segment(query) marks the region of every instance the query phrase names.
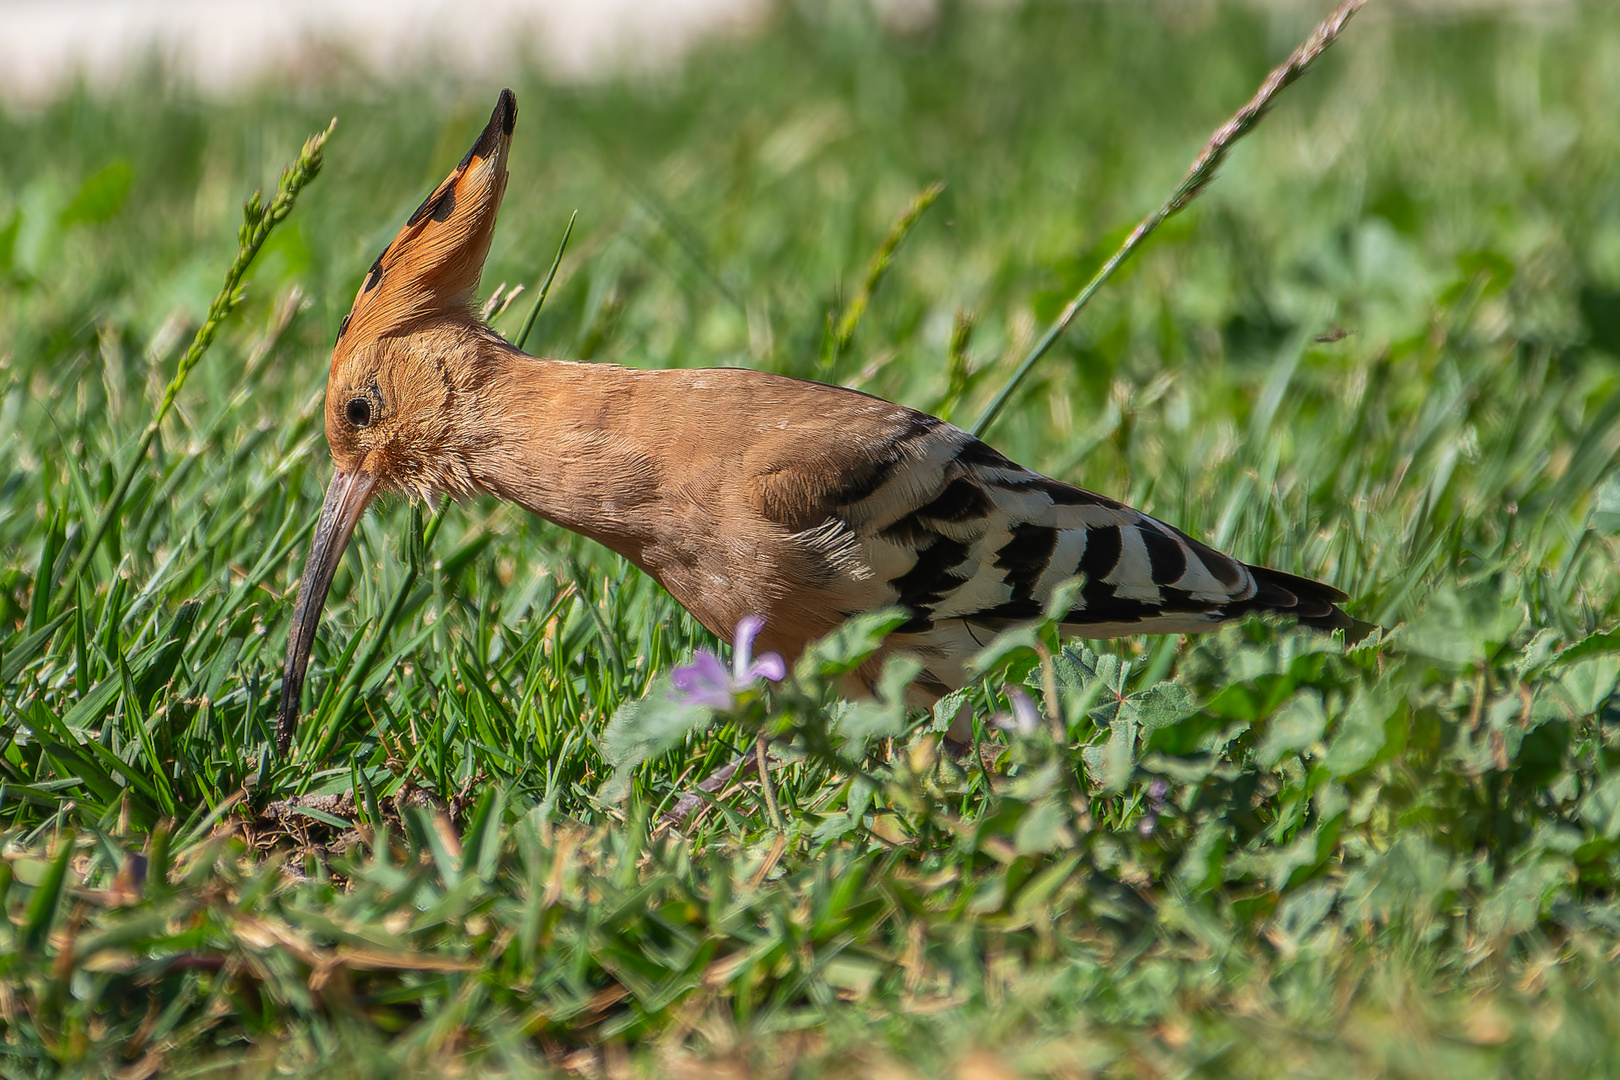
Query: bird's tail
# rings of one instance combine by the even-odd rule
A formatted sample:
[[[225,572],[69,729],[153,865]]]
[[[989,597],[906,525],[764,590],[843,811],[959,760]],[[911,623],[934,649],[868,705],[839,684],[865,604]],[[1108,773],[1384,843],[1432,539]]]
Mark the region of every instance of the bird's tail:
[[[1249,568],[1259,590],[1246,606],[1248,610],[1267,611],[1293,615],[1300,624],[1328,631],[1344,629],[1349,642],[1359,641],[1378,627],[1374,624],[1353,618],[1336,605],[1349,599],[1347,595],[1334,587],[1311,579],[1251,564]]]

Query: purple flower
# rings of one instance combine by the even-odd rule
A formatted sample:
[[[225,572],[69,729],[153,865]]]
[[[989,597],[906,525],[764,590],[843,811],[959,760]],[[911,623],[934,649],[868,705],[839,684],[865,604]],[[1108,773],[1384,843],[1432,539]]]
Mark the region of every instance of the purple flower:
[[[1012,708],[1012,713],[997,713],[990,721],[990,725],[1012,734],[1026,737],[1031,735],[1039,728],[1040,718],[1033,700],[1023,690],[1013,687],[1008,689],[1007,696]]]
[[[1159,815],[1166,806],[1166,797],[1169,791],[1169,785],[1162,779],[1156,779],[1150,783],[1146,793],[1149,801],[1148,813],[1138,822],[1138,833],[1145,839],[1151,837],[1154,833]]]
[[[752,655],[753,642],[766,622],[760,615],[746,615],[737,625],[734,637],[732,670],[728,672],[723,663],[715,654],[705,650],[696,651],[692,663],[674,669],[670,677],[675,689],[671,699],[687,704],[698,705],[718,711],[728,711],[734,707],[736,694],[749,690],[761,678],[774,682],[782,681],[786,673],[783,657],[773,652],[767,652],[755,659]]]
[[[717,656],[707,651],[697,651],[691,664],[673,669],[671,678],[675,691],[670,697],[687,704],[701,705],[718,710],[729,709],[733,701],[733,690],[730,674]]]

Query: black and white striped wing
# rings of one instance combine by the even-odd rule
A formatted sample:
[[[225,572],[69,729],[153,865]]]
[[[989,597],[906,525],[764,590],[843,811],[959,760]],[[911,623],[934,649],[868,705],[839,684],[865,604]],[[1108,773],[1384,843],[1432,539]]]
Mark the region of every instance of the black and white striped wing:
[[[1054,587],[1081,574],[1086,580],[1065,624],[1077,635],[1104,637],[1135,633],[1194,632],[1254,609],[1276,609],[1327,625],[1349,624],[1332,603],[1343,595],[1319,583],[1247,565],[1117,501],[1048,478],[1021,467],[977,439],[941,421],[916,425],[893,446],[892,460],[870,492],[841,508],[839,518],[855,536],[872,585],[886,585],[890,600],[915,613],[901,633],[925,635],[944,622],[989,627],[1040,616]]]

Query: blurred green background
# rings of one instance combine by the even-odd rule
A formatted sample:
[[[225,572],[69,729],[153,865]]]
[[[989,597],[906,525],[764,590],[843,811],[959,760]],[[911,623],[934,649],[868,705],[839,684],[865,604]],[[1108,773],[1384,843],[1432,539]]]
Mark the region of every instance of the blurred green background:
[[[483,284],[528,287],[492,324],[513,337],[572,212],[579,222],[529,352],[641,366],[743,365],[847,384],[970,424],[1043,327],[1322,13],[1311,5],[1167,2],[944,4],[932,22],[895,32],[860,3],[782,5],[753,36],[702,46],[675,69],[571,85],[535,69],[410,71],[384,83],[345,69],[205,99],[155,65],[109,93],[78,89],[32,105],[0,104],[0,817],[24,863],[69,824],[102,837],[77,872],[102,882],[161,820],[192,841],[239,817],[266,846],[285,837],[252,815],[292,790],[426,790],[454,809],[496,783],[512,828],[533,809],[593,826],[608,868],[619,811],[596,794],[609,769],[597,733],[660,672],[713,642],[653,584],[591,544],[490,500],[450,508],[420,574],[409,572],[410,507],[397,499],[369,515],[335,583],[313,664],[305,721],[337,742],[319,772],[267,756],[292,591],[330,467],[320,414],[331,341],[369,263],[472,141],[504,84],[520,101],[509,186]],[[1321,803],[1320,739],[1254,758],[1271,716],[1309,695],[1330,739],[1358,714],[1320,664],[1250,677],[1229,650],[1274,640],[1264,626],[1229,632],[1201,655],[1196,640],[1129,639],[1100,648],[1136,664],[1133,688],[1179,678],[1213,717],[1243,714],[1246,736],[1140,748],[1231,764],[1268,826],[1232,833],[1232,852],[1298,861],[1227,867],[1210,902],[1237,936],[1226,992],[1255,976],[1276,903],[1412,836],[1491,871],[1435,888],[1430,916],[1387,915],[1417,973],[1367,1007],[1399,1011],[1402,993],[1484,995],[1531,986],[1481,1028],[1462,1003],[1433,1021],[1407,1059],[1370,1034],[1317,1044],[1287,1006],[1255,1037],[1238,998],[1180,999],[1175,1030],[1162,1008],[1175,994],[1097,975],[1054,1025],[1113,1000],[1114,1050],[1085,1067],[1174,1069],[1220,1058],[1234,1074],[1285,1074],[1290,1068],[1568,1075],[1606,1059],[1614,981],[1581,966],[1557,994],[1506,971],[1487,991],[1466,981],[1476,965],[1609,947],[1619,831],[1610,772],[1620,511],[1620,22],[1606,3],[1477,7],[1374,5],[1238,150],[1208,192],[1155,236],[1034,372],[987,440],[1029,467],[1124,499],[1243,558],[1330,581],[1353,597],[1348,609],[1391,630],[1364,677],[1395,719],[1343,780],[1356,809]],[[246,301],[185,387],[112,530],[71,597],[53,596],[233,257],[240,205],[336,115],[324,171],[253,265]],[[1146,773],[1110,819],[1135,855],[1093,868],[1158,903],[1197,832],[1140,833]],[[946,191],[908,235],[842,361],[827,362],[826,337],[895,217],[934,180]],[[630,805],[644,814],[748,744],[748,731],[725,725],[639,768]],[[818,792],[841,791],[845,828],[863,826],[844,781],[802,763],[784,776],[784,800],[812,828]],[[1536,868],[1487,944],[1468,913],[1523,866]],[[36,1020],[6,1035],[40,1062],[72,1059],[70,1031]],[[1293,1007],[1366,991],[1365,968],[1311,973]],[[645,995],[630,1040],[660,1030],[685,999]],[[1583,1035],[1555,1051],[1539,1033],[1586,995]],[[813,874],[836,831],[788,848],[783,874]],[[49,1007],[49,957],[11,974]],[[751,808],[716,852],[762,843]],[[984,1038],[1017,1044],[1034,1004]],[[574,992],[601,993],[603,975],[586,963]],[[965,318],[973,333],[952,367],[952,328]],[[999,702],[997,683],[977,698],[982,720]],[[450,950],[488,959],[473,933]]]

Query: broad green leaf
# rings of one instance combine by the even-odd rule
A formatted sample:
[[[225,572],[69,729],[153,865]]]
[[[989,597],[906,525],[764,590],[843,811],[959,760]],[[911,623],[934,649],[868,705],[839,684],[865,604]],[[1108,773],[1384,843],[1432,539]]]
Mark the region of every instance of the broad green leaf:
[[[928,729],[937,733],[948,731],[957,715],[968,702],[972,691],[972,687],[965,687],[945,695],[931,709],[932,721]]]
[[[907,620],[908,616],[897,608],[859,614],[849,619],[837,629],[809,645],[795,667],[796,676],[802,681],[813,681],[841,675],[856,668],[878,650],[889,634]]]
[[[1558,674],[1558,681],[1568,695],[1579,717],[1593,716],[1613,694],[1620,677],[1620,655],[1610,654],[1590,657],[1575,662]]]
[[[853,701],[837,722],[837,731],[844,741],[847,749],[863,749],[871,739],[895,736],[905,732],[908,722],[908,711],[905,701],[905,691],[921,670],[921,665],[913,656],[890,656],[886,661],[877,686],[878,700]]]
[[[1477,915],[1478,932],[1491,937],[1525,932],[1537,924],[1544,908],[1569,885],[1574,870],[1558,860],[1544,857],[1514,869],[1482,904]]]
[[[1127,707],[1146,733],[1178,723],[1197,711],[1191,693],[1183,686],[1169,681],[1157,683],[1130,697]]]
[[[1256,760],[1267,768],[1273,768],[1284,755],[1302,751],[1322,738],[1328,722],[1319,693],[1307,690],[1296,693],[1268,722],[1265,735],[1256,751]]]
[[[627,702],[618,709],[601,734],[601,744],[610,764],[623,768],[643,762],[681,744],[691,732],[713,722],[713,712],[706,707],[687,703],[679,699],[668,676],[660,676],[640,699]]]
[[[1280,903],[1274,919],[1274,925],[1293,942],[1299,943],[1327,917],[1338,897],[1339,887],[1329,882],[1317,881],[1291,892]]]
[[[1068,813],[1057,799],[1047,798],[1035,803],[1020,820],[1014,834],[1014,849],[1021,855],[1043,854],[1072,846],[1075,837],[1068,827]]]
[[[1389,736],[1387,724],[1397,713],[1398,703],[1390,701],[1387,691],[1375,690],[1362,693],[1352,700],[1339,720],[1336,733],[1328,745],[1325,765],[1331,775],[1338,777],[1350,776],[1372,764],[1385,749]]]
[[[1504,598],[1494,582],[1482,582],[1463,588],[1444,586],[1431,593],[1417,616],[1393,635],[1398,647],[1409,653],[1457,666],[1481,663],[1490,652],[1508,640],[1524,620],[1522,605]]]
[[[1092,780],[1110,791],[1121,791],[1128,782],[1135,766],[1136,723],[1128,718],[1118,718],[1110,721],[1110,736],[1102,746],[1087,746],[1082,752],[1087,772]]]
[[[1601,836],[1610,840],[1620,838],[1620,776],[1610,776],[1603,780],[1580,801],[1579,816]]]

